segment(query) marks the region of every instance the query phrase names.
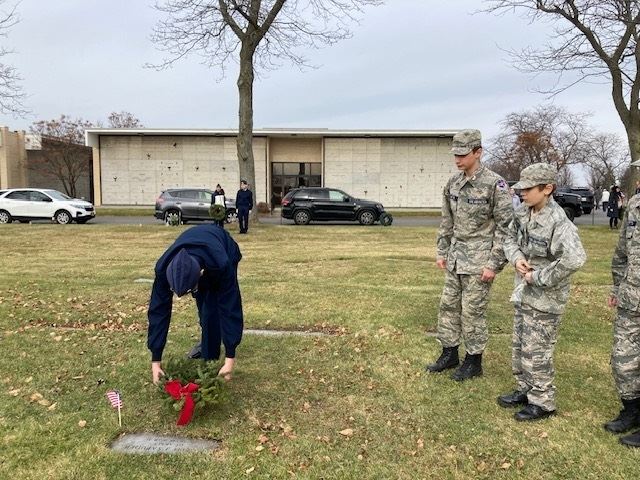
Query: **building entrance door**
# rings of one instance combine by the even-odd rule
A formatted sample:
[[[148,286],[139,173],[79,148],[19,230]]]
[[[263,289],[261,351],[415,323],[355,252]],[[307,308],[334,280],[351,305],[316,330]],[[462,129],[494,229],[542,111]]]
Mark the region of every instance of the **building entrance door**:
[[[282,199],[291,189],[308,186],[309,187],[320,187],[322,182],[321,177],[321,163],[299,163],[273,162],[271,176],[271,201],[272,207],[279,206]]]

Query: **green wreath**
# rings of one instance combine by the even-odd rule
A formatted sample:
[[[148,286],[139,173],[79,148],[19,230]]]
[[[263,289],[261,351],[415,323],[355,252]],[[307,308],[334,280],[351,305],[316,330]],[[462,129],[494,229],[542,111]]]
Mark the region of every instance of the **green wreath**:
[[[217,362],[182,358],[179,359],[170,359],[164,363],[163,370],[165,374],[158,386],[163,395],[167,395],[164,389],[166,382],[177,380],[182,384],[193,383],[197,384],[199,388],[193,395],[197,411],[205,405],[215,406],[224,402],[227,398],[227,393],[225,389],[225,381],[218,375],[219,365]],[[179,400],[177,401],[170,396],[166,396],[166,400],[167,404],[177,410],[181,409],[183,402]]]
[[[226,208],[219,204],[214,204],[210,206],[209,211],[209,215],[212,219],[216,221],[220,221],[224,219],[226,216]]]

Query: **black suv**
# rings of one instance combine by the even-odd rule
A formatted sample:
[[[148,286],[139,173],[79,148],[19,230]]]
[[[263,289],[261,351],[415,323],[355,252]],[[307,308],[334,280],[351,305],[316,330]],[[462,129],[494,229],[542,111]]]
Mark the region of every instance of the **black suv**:
[[[165,223],[175,225],[189,221],[200,221],[211,220],[209,213],[213,191],[208,189],[198,188],[177,188],[164,190],[156,200],[155,207],[155,218],[165,221]],[[226,218],[227,223],[234,222],[237,218],[235,203],[235,199],[225,198]]]
[[[566,193],[571,193],[581,196],[582,210],[584,214],[590,214],[594,206],[595,202],[594,198],[595,196],[593,190],[587,187],[575,187],[566,186],[562,187],[558,187],[558,191]]]
[[[383,225],[390,225],[392,221],[391,215],[385,212],[383,206],[379,203],[355,198],[338,189],[313,187],[305,187],[290,190],[281,201],[282,208],[281,212],[282,218],[293,219],[297,225],[305,225],[312,221],[358,221],[363,225],[370,225],[378,221]]]

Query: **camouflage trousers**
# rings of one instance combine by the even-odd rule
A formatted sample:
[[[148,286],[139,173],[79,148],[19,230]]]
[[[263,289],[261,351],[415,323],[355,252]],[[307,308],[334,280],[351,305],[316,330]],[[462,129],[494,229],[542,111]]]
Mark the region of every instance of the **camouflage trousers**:
[[[618,308],[614,326],[614,338],[611,358],[611,362],[613,374],[619,396],[624,400],[632,400],[640,397],[640,312],[631,311],[626,309]]]
[[[443,348],[456,347],[464,340],[466,352],[470,354],[479,354],[483,352],[488,340],[488,331],[486,321],[486,309],[488,304],[491,282],[482,282],[479,275],[456,274],[446,270],[445,282],[441,298],[438,320],[437,338]]]
[[[555,374],[553,359],[554,348],[556,343],[561,316],[557,314],[543,312],[524,305],[515,307],[514,324],[512,342],[512,370],[517,383],[517,390],[527,393],[528,402],[539,406],[549,411],[555,410],[555,386],[553,385]]]

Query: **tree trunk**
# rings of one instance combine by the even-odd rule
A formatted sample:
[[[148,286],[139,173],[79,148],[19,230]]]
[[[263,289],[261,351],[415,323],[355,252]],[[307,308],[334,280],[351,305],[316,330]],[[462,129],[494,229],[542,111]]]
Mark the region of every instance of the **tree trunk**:
[[[254,47],[243,44],[240,53],[240,69],[237,83],[239,94],[239,129],[237,139],[237,150],[240,178],[246,180],[253,193],[254,203],[251,213],[250,220],[253,221],[257,219],[257,212],[255,207],[256,201],[255,169],[252,145],[253,135],[253,86],[254,78],[253,61]]]
[[[627,129],[627,133],[630,151],[631,157],[632,162],[640,160],[640,119],[634,119],[632,118]]]

